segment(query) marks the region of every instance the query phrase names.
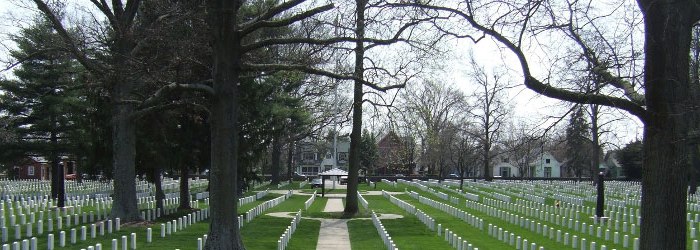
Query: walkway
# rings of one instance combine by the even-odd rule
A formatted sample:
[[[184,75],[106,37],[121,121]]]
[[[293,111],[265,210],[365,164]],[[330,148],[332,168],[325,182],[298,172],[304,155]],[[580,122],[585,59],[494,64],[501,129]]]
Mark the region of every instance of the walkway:
[[[333,249],[336,250],[350,250],[351,248],[349,234],[347,224],[348,219],[322,219],[321,223],[318,241],[316,249],[321,250]],[[341,198],[329,198],[323,211],[326,212],[342,212],[344,208],[343,203]]]

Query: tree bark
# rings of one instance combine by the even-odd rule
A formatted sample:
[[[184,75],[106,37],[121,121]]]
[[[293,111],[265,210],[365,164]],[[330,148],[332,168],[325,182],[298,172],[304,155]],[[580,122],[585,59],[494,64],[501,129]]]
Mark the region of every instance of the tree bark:
[[[362,121],[363,85],[361,80],[355,80],[354,84],[353,99],[353,114],[350,149],[349,156],[349,166],[346,198],[346,202],[344,210],[344,216],[349,217],[357,214],[359,210],[357,193],[358,187],[358,180],[360,164],[361,143]],[[356,29],[355,31],[357,40],[355,51],[355,70],[354,74],[357,79],[363,79],[364,71],[364,67],[363,62],[365,49],[363,41],[365,33],[365,12],[367,0],[356,0]]]
[[[157,166],[153,168],[154,182],[154,184],[156,191],[155,197],[156,201],[156,208],[161,212],[159,213],[164,214],[164,205],[163,201],[165,197],[164,191],[163,191],[162,187],[162,183],[161,174],[162,170],[161,168]]]
[[[293,176],[292,175],[294,170],[293,169],[294,164],[293,163],[294,146],[294,142],[292,141],[291,140],[288,144],[287,166],[287,178],[288,180],[292,180]]]
[[[119,218],[124,222],[140,220],[140,214],[137,205],[135,176],[136,178],[135,163],[135,157],[136,125],[131,116],[135,109],[134,104],[128,101],[137,99],[133,93],[133,84],[127,76],[131,74],[126,68],[127,60],[121,56],[129,50],[125,41],[118,41],[114,53],[116,69],[111,77],[112,94],[113,124],[112,136],[113,140],[113,157],[114,193],[113,197],[114,201],[111,212],[112,218]]]
[[[187,210],[191,209],[190,203],[189,184],[189,166],[183,162],[181,160],[180,162],[180,181],[179,185],[180,191],[180,203],[178,208],[182,210]]]
[[[280,140],[280,136],[275,136],[275,138],[273,138],[272,147],[271,172],[271,183],[272,185],[276,185],[280,183],[280,179],[281,165],[280,167],[281,150],[282,144]]]
[[[241,1],[212,0],[207,2],[208,21],[212,34],[213,62],[213,85],[215,93],[212,99],[211,112],[211,152],[210,207],[211,212],[209,236],[204,249],[213,250],[245,249],[241,237],[237,218],[238,154],[239,131],[238,116],[239,99],[238,92],[240,61],[240,38],[236,32],[237,20],[236,14],[241,6]]]
[[[694,102],[690,99],[689,64],[689,52],[691,36],[691,26],[697,19],[697,13],[693,13],[693,1],[672,1],[638,0],[645,17],[645,70],[644,81],[646,88],[645,94],[649,118],[645,121],[644,138],[644,155],[642,175],[642,199],[641,214],[640,249],[686,249],[686,204],[689,164],[688,144],[685,138],[688,134],[687,115]]]

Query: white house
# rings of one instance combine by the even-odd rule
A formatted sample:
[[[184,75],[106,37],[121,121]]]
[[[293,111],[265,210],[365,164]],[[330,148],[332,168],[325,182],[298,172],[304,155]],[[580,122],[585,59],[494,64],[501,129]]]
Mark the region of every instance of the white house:
[[[548,152],[544,152],[537,157],[535,161],[534,161],[529,164],[532,171],[533,177],[546,177],[544,178],[553,177],[561,177],[561,163],[553,155]]]
[[[500,157],[500,161],[494,163],[492,167],[492,176],[497,177],[518,177],[519,173],[518,168],[511,164],[508,157],[504,156],[505,157]]]

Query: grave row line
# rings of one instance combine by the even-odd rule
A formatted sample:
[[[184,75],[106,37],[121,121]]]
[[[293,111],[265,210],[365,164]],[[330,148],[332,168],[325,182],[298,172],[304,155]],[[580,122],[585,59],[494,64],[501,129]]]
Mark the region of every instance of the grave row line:
[[[381,222],[378,218],[374,211],[373,210],[371,216],[373,224],[377,230],[387,250],[398,250],[398,249],[387,231]]]
[[[299,210],[295,215],[290,224],[285,230],[286,231],[282,234],[277,242],[278,244],[278,250],[285,250],[291,238],[292,234],[296,231],[297,227],[297,226],[301,220],[301,210]]]

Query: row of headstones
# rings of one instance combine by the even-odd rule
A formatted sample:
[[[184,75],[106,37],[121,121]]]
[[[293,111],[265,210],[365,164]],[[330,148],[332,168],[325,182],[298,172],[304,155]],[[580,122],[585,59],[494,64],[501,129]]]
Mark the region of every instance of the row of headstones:
[[[251,209],[247,212],[245,214],[245,222],[248,223],[253,219],[258,216],[262,214],[266,211],[280,204],[290,197],[291,197],[293,191],[289,190],[285,195],[266,201],[259,205]]]
[[[17,215],[32,211],[35,212],[55,210],[57,209],[54,205],[54,201],[50,199],[46,199],[39,202],[28,201],[16,202],[8,202],[7,205],[4,201],[0,201],[0,217],[5,217],[7,211],[7,215]],[[73,197],[75,198],[66,200],[65,207],[71,208],[80,207],[85,205],[101,207],[103,208],[112,204],[112,198],[106,198],[90,199],[87,202],[85,199]],[[70,214],[64,208],[64,214]]]
[[[305,181],[301,181],[299,184],[299,189],[301,189],[308,184],[308,181],[304,180]]]
[[[264,190],[266,191],[257,192],[256,195],[256,199],[259,199],[269,194],[269,189]]]
[[[398,250],[398,249],[390,236],[374,211],[372,211],[371,217],[373,224],[374,225],[387,250]]]
[[[361,195],[359,191],[357,191],[357,194],[359,202],[363,207],[366,211],[367,210],[369,205],[366,199]]]
[[[172,234],[186,229],[193,224],[207,219],[209,215],[209,208],[200,210],[161,224],[160,235],[162,239]],[[126,236],[121,236],[121,242],[122,250],[128,249],[136,249],[136,233],[131,233],[128,241]],[[147,228],[146,233],[146,243],[152,243],[153,239],[152,228]],[[111,250],[118,250],[119,243],[117,239],[111,239]],[[53,250],[54,245],[53,240],[53,235],[49,235],[48,244],[48,250]],[[59,247],[65,247],[65,238],[63,233],[59,239]],[[87,250],[96,250],[101,249],[102,244],[99,243],[94,246],[88,246]],[[71,232],[71,243],[74,244],[76,243],[74,231],[73,229]],[[81,232],[81,239],[82,241],[86,240],[83,226],[83,232]],[[91,233],[92,239],[96,238],[95,234]],[[119,230],[118,223],[117,224],[116,232]],[[204,240],[206,240],[206,235],[204,235]],[[200,250],[203,248],[197,248]],[[28,249],[32,250],[36,249]]]
[[[412,205],[400,199],[393,196],[382,190],[383,196],[391,201],[390,202],[398,206],[408,212],[415,215],[416,217],[432,231],[434,231],[436,227],[436,223],[434,219],[424,212]]]
[[[314,190],[313,196],[312,194],[311,197],[305,201],[304,206],[305,206],[305,210],[308,210],[311,205],[312,205],[315,200],[317,194],[317,190]]]
[[[278,243],[278,250],[285,250],[288,244],[291,239],[292,234],[296,231],[297,226],[299,223],[301,219],[301,210],[299,210],[296,214],[292,220],[290,224],[285,230],[285,231],[280,237],[280,238],[277,243]]]
[[[264,186],[269,185],[270,185],[271,182],[269,181],[263,181],[261,182],[254,182],[253,187],[252,185],[252,189],[258,189]]]
[[[535,221],[515,214],[499,210],[493,207],[489,207],[485,212],[490,216],[502,219],[508,222],[530,230],[537,233],[547,232],[548,225],[544,225],[544,230],[542,230],[543,226],[540,222],[535,225]],[[595,235],[594,232],[594,225],[587,225],[584,223],[579,227],[580,222],[577,219],[574,223],[572,219],[568,219],[568,227],[570,230],[579,231],[579,228],[583,234],[587,231],[589,235],[603,239],[603,227],[598,226]],[[557,224],[566,227],[566,217],[562,217],[561,223],[559,223],[559,216],[557,215]],[[620,232],[613,232],[615,244],[618,244]],[[605,240],[610,240],[610,229],[605,229]],[[636,232],[636,226],[632,224],[630,232],[634,235]],[[623,231],[627,233],[627,223],[623,222]],[[630,237],[625,234],[626,239]],[[619,228],[619,222],[616,222],[616,223]]]
[[[429,188],[423,184],[419,183],[419,180],[408,181],[408,180],[401,179],[397,179],[397,183],[401,183],[402,184],[411,186],[416,187],[424,191],[427,191]]]
[[[284,181],[280,182],[277,186],[278,189],[280,189],[285,186],[289,185],[293,182],[290,180],[286,181]]]
[[[417,198],[420,203],[425,204],[432,207],[444,212],[467,223],[471,226],[483,231],[483,219],[482,219],[467,212],[461,210],[448,204],[433,200],[423,196],[419,195]]]
[[[520,236],[496,226],[489,223],[488,228],[488,235],[497,239],[498,240],[515,247],[517,249],[527,249],[529,245],[530,249],[537,249],[537,244],[534,242],[528,242],[528,240]],[[544,250],[544,247],[540,246],[539,250]]]
[[[462,238],[452,231],[451,231],[447,228],[445,228],[444,233],[443,235],[441,228],[441,224],[438,224],[438,231],[437,229],[438,236],[440,236],[444,235],[444,240],[448,242],[452,247],[458,250],[476,250],[480,249],[473,246],[473,245],[466,240],[462,240]]]
[[[138,198],[137,203],[137,207],[140,209],[153,209],[157,207],[157,201],[155,196],[148,196],[144,197]],[[163,200],[163,206],[165,207],[169,207],[178,206],[180,203],[180,199],[179,194],[174,195],[172,194],[170,195],[166,195]]]
[[[14,225],[13,229],[16,241],[23,238],[22,233],[22,227],[25,227],[26,237],[30,239],[33,235],[33,231],[34,223],[28,223],[23,225],[17,224]],[[71,228],[71,222],[74,218],[74,225],[79,226],[80,224],[80,217],[76,214],[73,216],[69,215],[64,217],[65,219],[65,228]],[[94,214],[91,210],[89,218],[87,213],[83,213],[82,220],[85,223],[90,223],[96,221]],[[44,225],[43,220],[36,221],[37,235],[43,235]],[[7,227],[2,227],[0,230],[2,234],[2,242],[7,242],[9,233]],[[47,230],[49,232],[53,232],[54,228],[54,223],[53,219],[49,218],[46,224]],[[56,229],[59,230],[64,228],[63,219],[55,219],[56,225]],[[101,221],[101,218],[96,219]]]
[[[554,238],[554,228],[547,225],[543,225],[540,223],[535,224],[535,221],[531,220],[515,215],[508,213],[498,213],[490,212],[489,215],[506,221],[512,224],[519,225],[521,227],[545,236],[549,233],[550,240]],[[586,233],[586,229],[589,235],[603,239],[602,227],[598,226],[595,235],[594,232],[594,225],[587,226],[584,222],[580,228],[582,233]],[[572,219],[569,219],[569,229],[577,231],[579,230],[579,222],[574,223],[572,228]],[[613,240],[615,244],[620,244],[620,236],[619,232],[614,232]],[[624,235],[622,243],[626,248],[629,244],[630,235]],[[605,235],[605,241],[610,241],[610,230],[606,228]],[[557,242],[561,242],[561,230],[557,230]],[[568,244],[568,232],[565,235],[565,244]],[[631,230],[635,232],[634,225]],[[626,222],[625,227],[626,229]]]
[[[384,183],[388,183],[387,184],[392,186],[393,187],[397,187],[397,182],[403,181],[403,179],[399,179],[396,181],[392,181],[385,179],[381,179],[380,181]]]
[[[388,198],[391,203],[396,205],[411,214],[416,214],[416,207],[406,202],[391,195],[387,192],[383,190],[382,189],[382,193],[383,197]]]
[[[545,202],[545,197],[535,195],[531,194],[522,193],[521,192],[520,197],[527,200],[544,204]]]
[[[532,213],[532,209],[524,206],[526,208],[519,210],[514,208],[508,204],[505,206],[496,206],[499,207],[504,208],[512,211],[516,211],[522,214],[523,210],[527,211],[526,216],[538,218],[540,220],[556,224],[562,226],[566,226],[567,218],[555,214],[551,214],[547,211],[557,210],[555,209],[551,209],[546,207],[544,212],[536,208]],[[629,232],[632,234],[636,234],[636,224],[623,221],[622,224],[622,232],[626,233]],[[620,220],[608,220],[607,222],[603,221],[601,223],[603,226],[607,225],[608,229],[612,229],[612,225],[614,225],[614,231],[620,231]],[[578,228],[579,223],[577,217],[575,223],[573,223],[574,217],[568,220],[568,227],[571,228],[572,223],[574,228]],[[628,224],[631,228],[628,232]],[[599,221],[595,220],[593,221],[597,223]],[[639,219],[639,217],[632,217],[634,218]],[[578,212],[575,214],[578,215]]]
[[[210,209],[206,208],[183,216],[168,222],[160,224],[160,237],[165,238],[179,231],[185,230],[190,226],[201,221],[206,220],[209,216],[209,210]],[[151,228],[147,228],[146,233],[146,242],[151,244],[153,237]],[[136,249],[136,234],[132,232],[131,237],[131,250]],[[111,244],[112,250],[118,249],[118,243],[117,239],[112,239]],[[122,250],[126,249],[127,245],[126,236],[122,236]],[[94,246],[94,250],[100,249],[98,244]],[[204,240],[206,240],[206,235],[204,235]],[[87,249],[91,249],[89,246]],[[197,248],[200,250],[203,248]],[[48,249],[52,250],[52,248]]]
[[[65,218],[65,226],[70,228],[72,220],[76,226],[81,224],[81,216],[77,213],[73,214],[68,214],[62,216],[63,213],[75,212],[75,207],[65,208],[62,209],[56,208],[56,221],[55,219],[57,229],[63,229],[63,222]],[[32,228],[35,221],[35,219],[33,212],[30,216],[30,222],[25,224],[22,221],[26,220],[24,216],[20,216],[20,224],[15,224],[14,229],[15,239],[18,240],[22,238],[22,226],[26,226],[26,237],[29,238],[33,236]],[[97,212],[97,219],[93,210],[88,213],[82,212],[82,222],[85,223],[93,223],[91,222],[102,220],[102,213]],[[160,211],[156,212],[155,208],[147,211],[142,211],[142,219],[151,220],[151,217],[155,218],[160,217]],[[43,211],[39,211],[40,219],[36,222],[37,226],[37,234],[42,236],[44,227],[43,219],[44,215]],[[53,232],[54,222],[51,213],[52,210],[48,210],[49,218],[46,226],[48,232]],[[1,227],[0,231],[2,231],[2,238],[3,242],[7,242],[8,234],[8,229],[5,227]],[[196,208],[199,207],[199,203],[195,201],[191,201],[191,206]],[[164,210],[166,215],[176,211],[173,209]],[[14,218],[11,215],[10,222],[12,223]],[[78,212],[79,214],[81,209],[78,206]],[[105,212],[105,218],[107,217]]]

